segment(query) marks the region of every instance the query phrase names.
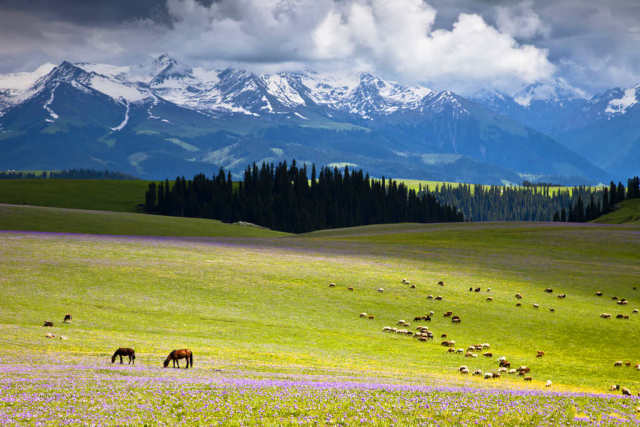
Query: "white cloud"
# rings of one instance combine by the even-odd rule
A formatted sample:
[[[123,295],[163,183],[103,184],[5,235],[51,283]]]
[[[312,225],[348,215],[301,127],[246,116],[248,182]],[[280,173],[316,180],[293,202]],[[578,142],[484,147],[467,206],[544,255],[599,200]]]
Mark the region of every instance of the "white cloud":
[[[551,31],[550,26],[544,23],[540,17],[533,9],[533,2],[529,0],[509,7],[501,6],[496,8],[496,21],[498,29],[502,32],[518,38],[529,39],[539,36],[548,37]]]
[[[510,35],[491,26],[479,15],[461,13],[451,29],[433,29],[437,11],[423,0],[357,0],[349,2],[334,0],[261,1],[255,0],[223,0],[206,7],[192,0],[168,0],[169,13],[175,20],[174,28],[163,39],[183,56],[208,57],[258,64],[278,63],[286,61],[322,67],[326,63],[344,68],[362,68],[381,72],[404,81],[420,81],[464,92],[480,85],[503,90],[512,90],[524,83],[530,83],[553,75],[554,67],[547,58],[547,52],[532,45],[521,45]]]

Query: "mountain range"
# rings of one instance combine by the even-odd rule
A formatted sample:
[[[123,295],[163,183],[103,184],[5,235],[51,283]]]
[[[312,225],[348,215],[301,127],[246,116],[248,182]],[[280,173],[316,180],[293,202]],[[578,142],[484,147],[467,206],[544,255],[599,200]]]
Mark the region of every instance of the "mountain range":
[[[115,170],[155,179],[205,172],[209,175],[224,166],[238,176],[249,162],[290,160],[342,167],[351,166],[365,169],[374,176],[383,176],[483,183],[518,183],[525,179],[566,184],[599,183],[640,173],[639,88],[613,89],[591,99],[561,80],[529,86],[513,96],[485,91],[466,98],[450,91],[398,84],[367,73],[333,74],[309,71],[262,74],[236,69],[207,70],[183,64],[164,54],[148,64],[129,66],[64,62],[58,65],[45,64],[33,72],[0,75],[0,169],[52,169],[87,168]]]

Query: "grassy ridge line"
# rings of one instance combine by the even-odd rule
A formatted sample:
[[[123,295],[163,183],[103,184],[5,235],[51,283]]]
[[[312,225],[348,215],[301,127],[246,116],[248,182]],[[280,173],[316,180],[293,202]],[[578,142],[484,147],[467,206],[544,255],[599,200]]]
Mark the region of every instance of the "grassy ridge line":
[[[149,182],[136,180],[83,180],[61,179],[16,179],[14,180],[0,180],[0,203],[34,205],[67,208],[103,210],[125,212],[135,212],[138,204],[144,203],[145,193]]]
[[[632,200],[628,200],[621,203],[617,206],[616,210],[608,214],[601,216],[592,222],[603,224],[633,224],[640,225],[640,199],[634,199]]]
[[[287,234],[259,227],[235,224],[228,224],[215,220],[195,218],[185,218],[122,212],[116,212],[16,205],[0,204],[0,230],[57,232],[74,233],[120,235],[157,236],[212,237],[273,237],[282,236]]]

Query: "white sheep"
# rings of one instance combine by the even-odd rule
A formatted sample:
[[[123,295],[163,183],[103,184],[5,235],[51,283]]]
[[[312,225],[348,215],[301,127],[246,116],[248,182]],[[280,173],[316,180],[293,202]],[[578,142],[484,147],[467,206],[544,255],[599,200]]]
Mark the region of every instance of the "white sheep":
[[[382,293],[384,292],[384,289],[383,288],[379,288],[378,287],[377,292]]]
[[[547,380],[545,384],[545,387],[551,387],[552,383],[552,381],[551,380]]]

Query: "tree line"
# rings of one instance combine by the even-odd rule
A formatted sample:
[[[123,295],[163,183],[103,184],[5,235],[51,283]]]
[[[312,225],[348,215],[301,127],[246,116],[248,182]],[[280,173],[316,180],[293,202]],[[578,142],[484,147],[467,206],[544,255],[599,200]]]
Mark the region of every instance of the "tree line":
[[[94,179],[117,180],[134,180],[139,179],[134,176],[120,172],[109,171],[107,170],[102,171],[90,169],[67,169],[69,170],[53,171],[41,171],[43,172],[11,170],[0,171],[0,179]]]
[[[628,179],[626,188],[620,181],[617,185],[611,180],[609,187],[605,187],[594,197],[593,193],[586,197],[580,196],[566,209],[564,208],[554,213],[553,221],[568,222],[587,222],[595,219],[614,210],[615,205],[626,200],[640,198],[640,178],[636,176]]]
[[[438,201],[434,195],[409,189],[402,183],[385,179],[372,179],[361,170],[354,170],[323,167],[318,172],[314,164],[309,171],[306,164],[299,168],[294,159],[289,166],[286,162],[257,165],[253,164],[247,167],[240,182],[233,182],[231,173],[222,169],[211,178],[199,173],[191,181],[179,176],[173,183],[167,181],[150,183],[145,196],[145,211],[149,213],[177,216],[210,218],[227,222],[246,221],[276,230],[298,233],[321,229],[385,223],[414,222],[447,222],[464,220],[462,213],[452,206]]]
[[[600,200],[601,189],[588,187],[562,188],[558,189],[546,184],[539,185],[513,186],[466,184],[444,184],[436,186],[431,193],[442,203],[454,206],[460,210],[467,221],[550,221],[554,218],[554,214],[575,204],[580,197],[584,200],[588,200],[594,196],[596,200]]]

